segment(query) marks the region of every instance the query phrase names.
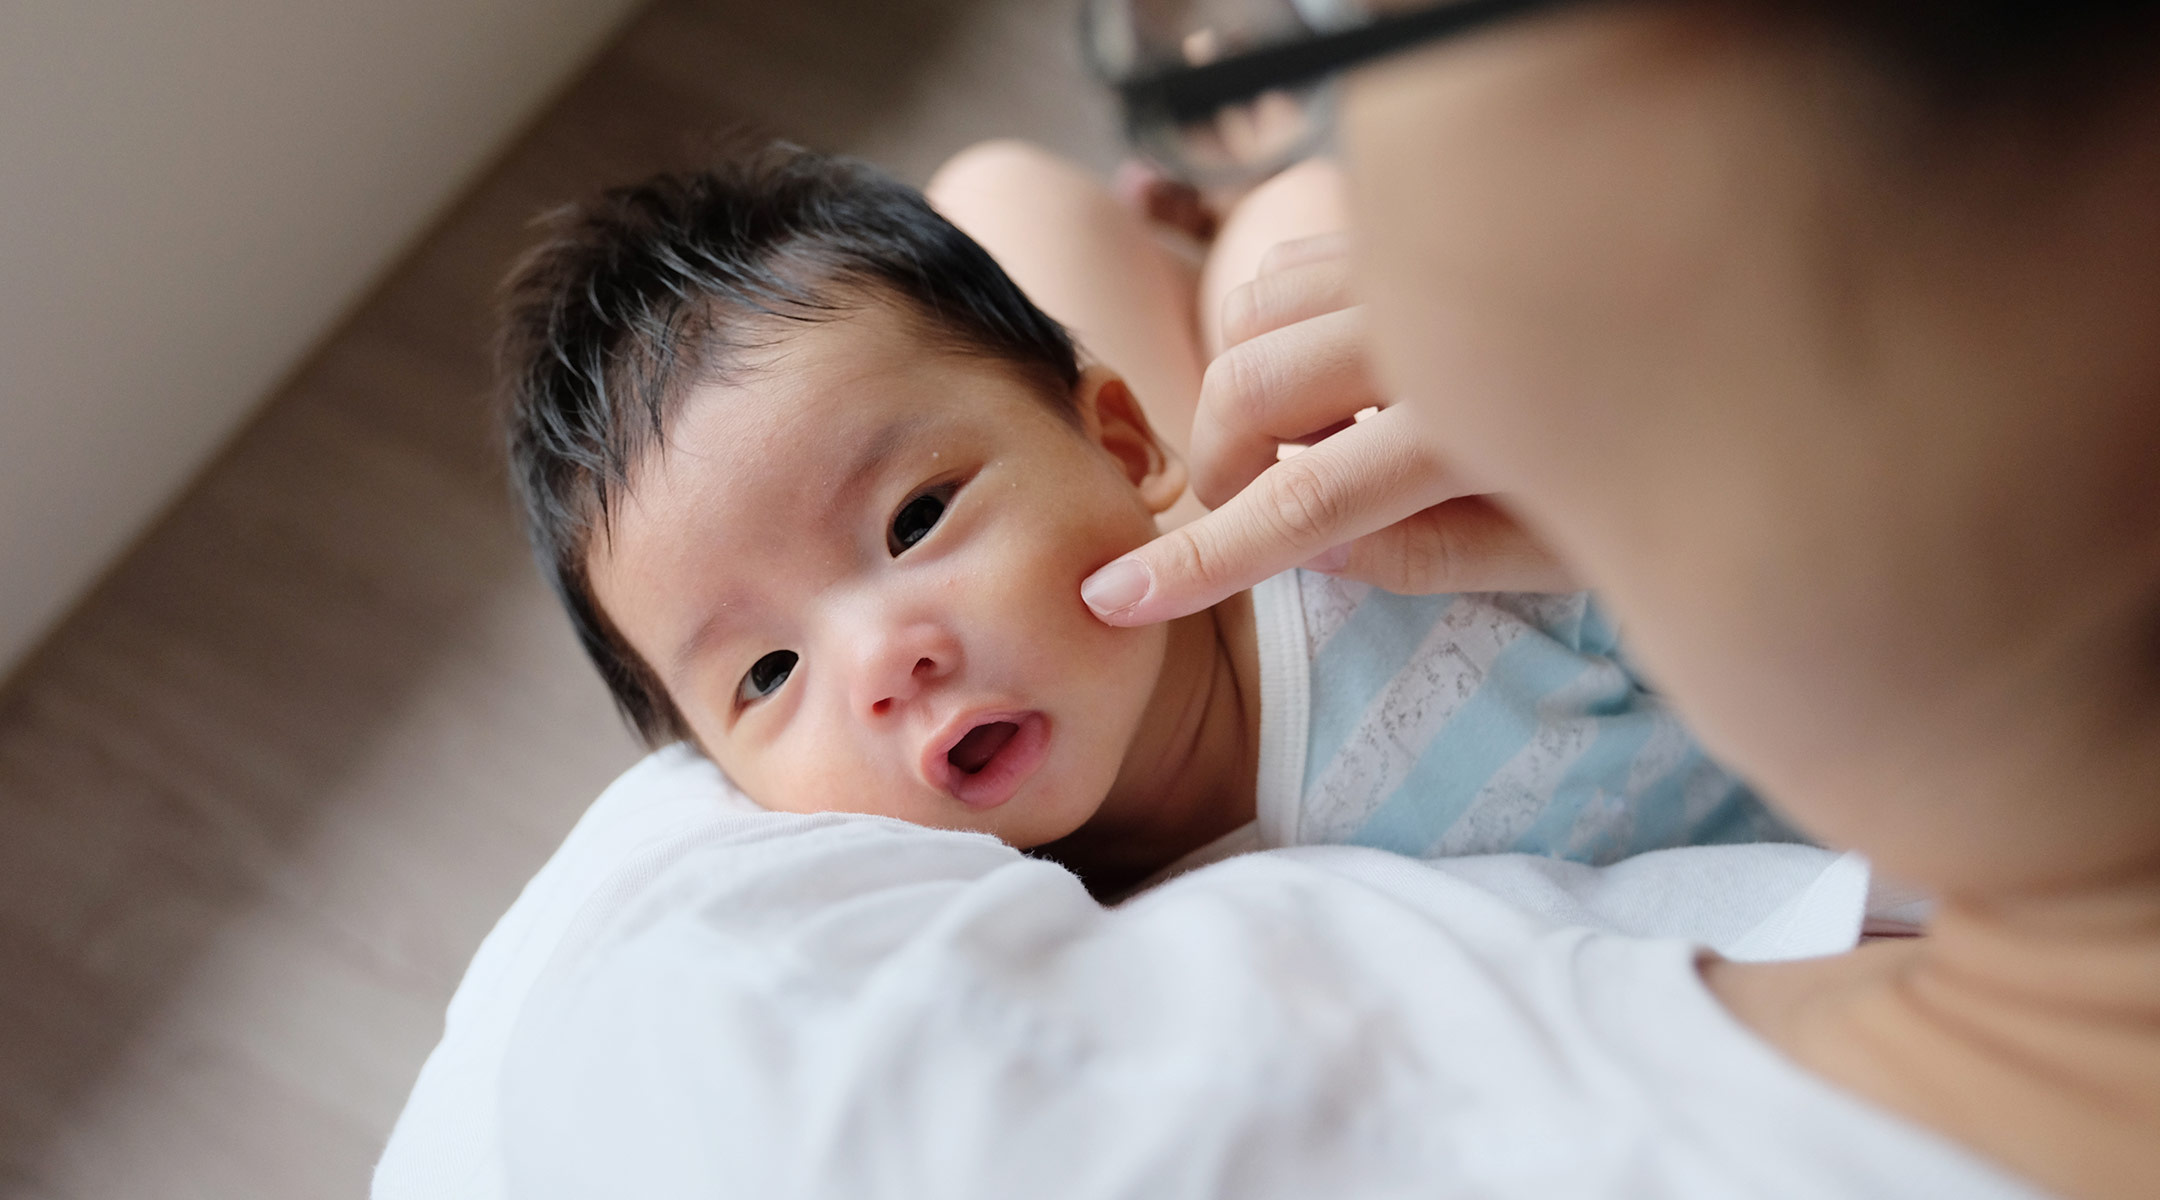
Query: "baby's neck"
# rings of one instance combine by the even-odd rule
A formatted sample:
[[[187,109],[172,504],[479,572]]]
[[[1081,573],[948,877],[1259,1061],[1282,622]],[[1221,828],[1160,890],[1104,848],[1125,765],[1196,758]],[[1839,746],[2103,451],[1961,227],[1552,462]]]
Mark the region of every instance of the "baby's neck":
[[[1250,595],[1242,592],[1207,610],[1170,623],[1165,658],[1154,692],[1108,797],[1085,826],[1044,850],[1079,873],[1097,895],[1121,893],[1177,859],[1254,819],[1260,696],[1257,646]]]

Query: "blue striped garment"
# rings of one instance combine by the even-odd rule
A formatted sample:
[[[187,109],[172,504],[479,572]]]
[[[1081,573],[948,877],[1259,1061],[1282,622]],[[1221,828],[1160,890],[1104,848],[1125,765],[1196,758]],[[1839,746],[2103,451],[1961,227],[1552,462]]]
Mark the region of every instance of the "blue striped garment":
[[[1667,705],[1628,667],[1611,625],[1587,593],[1566,595],[1479,594],[1404,597],[1298,570],[1268,581],[1253,592],[1261,645],[1263,707],[1259,823],[1264,844],[1357,844],[1423,857],[1519,851],[1602,865],[1647,850],[1685,845],[1798,839],[1743,783],[1706,756]]]

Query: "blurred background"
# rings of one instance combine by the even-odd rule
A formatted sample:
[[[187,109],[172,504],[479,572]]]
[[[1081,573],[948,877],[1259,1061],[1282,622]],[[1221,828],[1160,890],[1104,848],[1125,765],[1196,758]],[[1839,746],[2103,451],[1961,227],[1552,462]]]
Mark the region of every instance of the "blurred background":
[[[1078,65],[1076,0],[423,0],[189,0],[11,0],[0,8],[0,1190],[10,1200],[361,1196],[376,1154],[440,1026],[443,1007],[477,942],[599,789],[638,755],[529,564],[514,520],[491,424],[489,357],[494,290],[541,210],[604,185],[697,159],[718,133],[745,126],[873,159],[918,185],[949,154],[985,136],[1024,135],[1106,171],[1117,153],[1110,106]]]

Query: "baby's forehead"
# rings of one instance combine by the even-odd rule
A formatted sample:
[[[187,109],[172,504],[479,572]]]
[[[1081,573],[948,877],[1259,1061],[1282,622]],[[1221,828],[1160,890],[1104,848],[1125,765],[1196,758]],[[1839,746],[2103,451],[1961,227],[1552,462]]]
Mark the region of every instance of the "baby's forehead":
[[[797,370],[777,361],[768,370],[690,389],[664,435],[640,457],[623,481],[618,507],[626,517],[730,524],[753,520],[763,527],[802,525],[848,497],[859,497],[882,462],[933,432],[945,439],[986,428],[997,416],[960,386],[934,409],[927,409],[877,373],[849,374]]]
[[[964,446],[1069,407],[1069,396],[1052,397],[1027,368],[941,336],[902,301],[866,299],[812,321],[769,318],[741,337],[739,348],[679,394],[661,436],[636,457],[622,482],[623,510],[670,524],[693,520],[730,526],[755,521],[752,532],[801,528],[872,483],[883,460],[912,447]]]

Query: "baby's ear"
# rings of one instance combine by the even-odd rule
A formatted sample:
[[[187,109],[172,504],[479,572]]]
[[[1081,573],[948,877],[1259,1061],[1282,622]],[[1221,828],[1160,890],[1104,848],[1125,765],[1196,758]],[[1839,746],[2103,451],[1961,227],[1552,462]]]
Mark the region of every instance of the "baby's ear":
[[[1087,367],[1075,387],[1075,402],[1087,434],[1117,461],[1152,513],[1160,515],[1178,500],[1186,489],[1187,473],[1183,461],[1158,438],[1148,421],[1144,410],[1122,378],[1098,365]]]

